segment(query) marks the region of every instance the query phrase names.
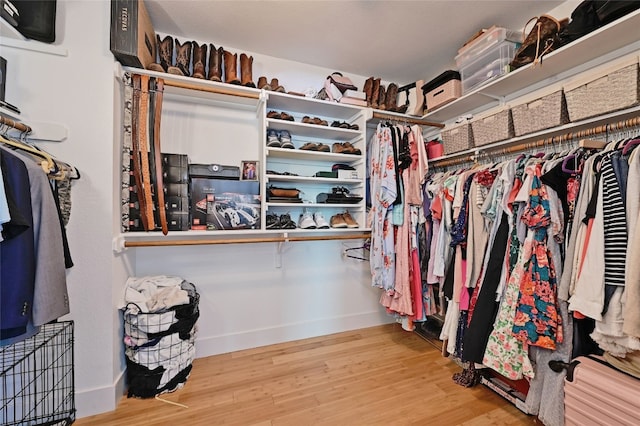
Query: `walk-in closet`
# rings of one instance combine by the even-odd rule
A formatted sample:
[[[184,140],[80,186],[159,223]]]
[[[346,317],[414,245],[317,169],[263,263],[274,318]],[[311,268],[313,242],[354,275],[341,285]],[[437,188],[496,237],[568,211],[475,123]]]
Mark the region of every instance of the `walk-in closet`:
[[[458,424],[636,425],[640,409],[640,230],[640,3],[632,1],[338,1],[0,0],[0,413],[2,425],[200,425],[371,425]]]

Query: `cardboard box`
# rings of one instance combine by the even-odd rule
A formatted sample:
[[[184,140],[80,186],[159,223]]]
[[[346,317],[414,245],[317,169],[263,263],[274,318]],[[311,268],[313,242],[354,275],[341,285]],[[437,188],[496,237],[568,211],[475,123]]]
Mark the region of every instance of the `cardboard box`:
[[[110,49],[117,60],[126,66],[141,68],[146,68],[155,61],[156,43],[156,37],[154,29],[144,4],[143,0],[112,0],[111,9]]]
[[[340,179],[359,179],[358,171],[354,170],[337,170],[337,177]]]
[[[191,230],[260,229],[260,206],[259,181],[236,181],[223,179],[203,178],[192,178],[190,187],[191,201]]]

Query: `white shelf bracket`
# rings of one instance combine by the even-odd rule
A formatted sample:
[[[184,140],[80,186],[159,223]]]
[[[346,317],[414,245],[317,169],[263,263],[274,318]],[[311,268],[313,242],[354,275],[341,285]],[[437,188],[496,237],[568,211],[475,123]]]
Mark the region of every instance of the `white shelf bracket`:
[[[261,90],[260,93],[258,100],[258,103],[256,111],[256,115],[259,119],[261,117],[263,113],[262,111],[263,107],[266,103],[268,98],[268,94],[266,90]]]
[[[125,241],[124,237],[121,233],[120,235],[115,236],[112,241],[112,250],[116,253],[122,253],[125,249]]]

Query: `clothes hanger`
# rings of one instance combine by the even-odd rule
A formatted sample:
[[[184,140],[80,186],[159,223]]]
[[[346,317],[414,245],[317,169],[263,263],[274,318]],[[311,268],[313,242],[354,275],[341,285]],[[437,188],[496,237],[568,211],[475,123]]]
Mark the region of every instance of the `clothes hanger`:
[[[638,138],[629,140],[624,146],[622,151],[622,155],[628,155],[632,149],[636,146],[640,144],[640,137]]]
[[[38,163],[44,171],[48,174],[53,172],[54,174],[57,171],[56,164],[51,156],[43,151],[36,149],[32,146],[26,143],[14,140],[10,140],[5,137],[5,133],[0,136],[0,143],[28,152],[37,156],[44,159]]]

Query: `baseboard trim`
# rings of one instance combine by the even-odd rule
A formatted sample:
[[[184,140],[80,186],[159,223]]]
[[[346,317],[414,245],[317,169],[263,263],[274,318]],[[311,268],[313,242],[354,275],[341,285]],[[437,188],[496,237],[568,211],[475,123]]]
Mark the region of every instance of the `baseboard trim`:
[[[208,337],[196,337],[196,358],[200,358],[225,353],[296,340],[365,328],[394,322],[393,318],[380,310],[356,314],[281,325],[274,327],[258,328],[251,330],[230,334]]]
[[[80,418],[103,413],[115,410],[125,392],[125,371],[122,371],[112,385],[103,387],[83,390],[76,390],[75,395],[76,418]]]

